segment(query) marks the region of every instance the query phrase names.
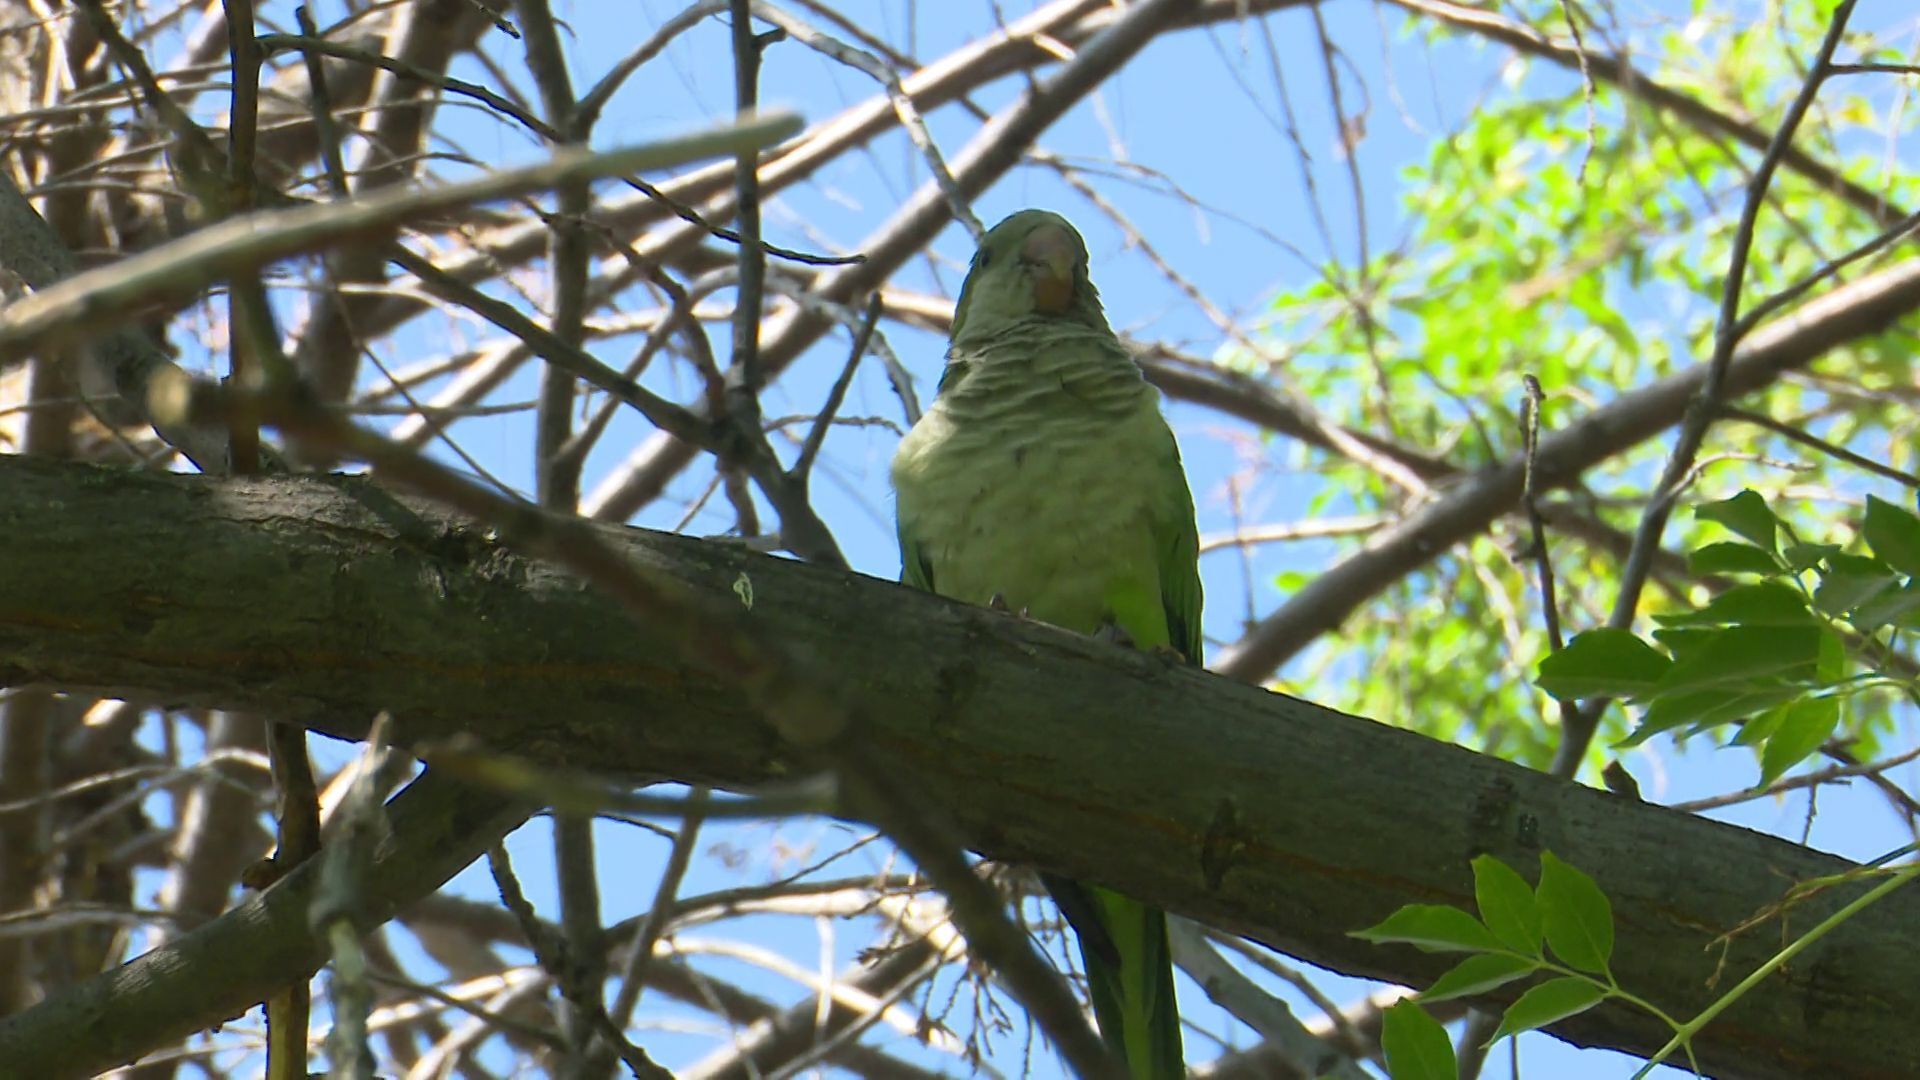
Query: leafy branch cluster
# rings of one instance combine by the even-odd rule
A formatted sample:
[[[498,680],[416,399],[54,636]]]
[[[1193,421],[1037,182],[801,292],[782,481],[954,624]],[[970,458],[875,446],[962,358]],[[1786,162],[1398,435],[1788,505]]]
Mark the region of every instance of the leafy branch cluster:
[[[1629,631],[1602,627],[1584,632],[1540,662],[1536,684],[1559,700],[1619,699],[1644,708],[1623,749],[1668,732],[1687,738],[1733,728],[1727,744],[1754,748],[1761,768],[1754,788],[1764,789],[1819,751],[1873,753],[1863,738],[1837,749],[1831,744],[1842,710],[1875,701],[1884,719],[1888,700],[1913,701],[1915,677],[1898,646],[1920,623],[1920,515],[1870,495],[1856,532],[1868,553],[1850,553],[1843,544],[1802,539],[1756,491],[1696,506],[1695,516],[1740,538],[1705,543],[1688,556],[1691,572],[1740,579],[1692,610],[1657,613],[1651,642]],[[1483,994],[1543,974],[1501,1012],[1486,1044],[1579,1014],[1612,997],[1648,1012],[1673,1030],[1675,1046],[1692,1055],[1691,1036],[1748,990],[1756,979],[1859,911],[1920,875],[1920,865],[1879,866],[1799,883],[1736,932],[1745,932],[1827,889],[1879,878],[1879,885],[1810,930],[1801,932],[1768,963],[1688,1022],[1678,1021],[1651,1000],[1619,984],[1607,965],[1615,944],[1611,905],[1599,884],[1550,852],[1542,852],[1537,888],[1499,859],[1483,853],[1472,860],[1476,915],[1449,905],[1407,905],[1355,937],[1382,944],[1407,944],[1429,952],[1472,954],[1385,1015],[1382,1043],[1393,1080],[1454,1080],[1459,1074],[1454,1045],[1425,1006]],[[1886,730],[1885,720],[1855,730]]]
[[[1416,1001],[1401,1002],[1387,1013],[1382,1041],[1393,1080],[1452,1080],[1459,1075],[1453,1047],[1445,1031],[1422,1006],[1477,995],[1535,975],[1551,976],[1528,987],[1501,1015],[1488,1043],[1582,1013],[1609,997],[1619,998],[1678,1027],[1656,1006],[1619,987],[1608,966],[1615,942],[1612,909],[1604,893],[1590,877],[1548,852],[1542,852],[1537,888],[1499,859],[1483,854],[1471,862],[1478,915],[1447,905],[1409,905],[1354,936],[1381,944],[1405,944],[1430,952],[1470,954],[1420,993]]]
[[[1760,494],[1748,489],[1730,498],[1696,507],[1699,520],[1716,522],[1741,538],[1704,544],[1689,556],[1694,573],[1731,576],[1740,580],[1694,610],[1658,613],[1652,643],[1629,631],[1600,628],[1581,633],[1540,664],[1538,686],[1562,701],[1615,697],[1645,707],[1624,746],[1636,745],[1671,730],[1684,737],[1738,724],[1730,743],[1758,749],[1763,787],[1826,745],[1840,726],[1843,711],[1865,711],[1870,718],[1847,725],[1853,750],[1872,756],[1875,735],[1891,728],[1890,702],[1914,700],[1915,675],[1900,646],[1920,624],[1920,516],[1871,495],[1858,530],[1869,554],[1849,553],[1839,543],[1803,541],[1790,523],[1777,517]]]

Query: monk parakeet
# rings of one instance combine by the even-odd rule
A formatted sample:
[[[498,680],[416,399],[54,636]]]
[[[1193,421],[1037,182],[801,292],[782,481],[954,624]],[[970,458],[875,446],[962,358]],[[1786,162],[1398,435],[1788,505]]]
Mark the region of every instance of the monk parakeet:
[[[1089,275],[1086,244],[1064,217],[1027,209],[1010,216],[984,235],[961,290],[937,399],[900,444],[892,465],[904,582],[956,599],[1004,607],[1076,632],[1110,635],[1142,649],[1171,650],[1193,663],[1201,661],[1201,589],[1194,508],[1175,439],[1160,413],[1158,397],[1110,328]],[[1165,914],[1106,889],[1043,874],[1043,880],[1078,936],[1099,1029],[1135,1080],[1168,1080],[1185,1076]],[[1088,738],[1099,738],[1099,717],[1089,717]]]

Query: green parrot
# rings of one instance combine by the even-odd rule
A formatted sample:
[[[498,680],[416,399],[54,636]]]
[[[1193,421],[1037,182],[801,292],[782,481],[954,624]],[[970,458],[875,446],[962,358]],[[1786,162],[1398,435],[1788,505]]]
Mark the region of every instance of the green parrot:
[[[1160,413],[1158,396],[1110,328],[1089,275],[1086,243],[1064,217],[1031,208],[1009,216],[985,235],[972,261],[956,309],[937,399],[901,443],[892,464],[904,582],[957,600],[1003,607],[1061,627],[1200,661],[1202,597],[1194,507],[1174,436]],[[1077,935],[1101,1035],[1136,1080],[1169,1080],[1186,1076],[1165,913],[1100,887],[1042,874],[1043,880]]]

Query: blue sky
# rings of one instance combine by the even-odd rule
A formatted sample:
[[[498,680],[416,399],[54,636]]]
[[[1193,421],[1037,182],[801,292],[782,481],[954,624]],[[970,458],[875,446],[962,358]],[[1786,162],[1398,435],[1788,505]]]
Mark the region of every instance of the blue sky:
[[[1175,177],[1199,202],[1232,212],[1212,215],[1146,187],[1096,176],[1101,195],[1124,209],[1167,260],[1226,312],[1254,317],[1277,289],[1311,281],[1314,262],[1357,254],[1359,225],[1328,103],[1322,52],[1309,13],[1301,8],[1258,22],[1176,34],[1155,44],[1043,138],[1053,154],[1106,159],[1120,143],[1132,161]],[[1347,101],[1369,100],[1365,136],[1356,149],[1370,250],[1391,246],[1406,228],[1397,199],[1400,172],[1487,96],[1509,92],[1505,52],[1410,34],[1386,9],[1349,0],[1324,7],[1328,34],[1341,45]],[[1026,205],[1048,206],[1070,215],[1088,235],[1097,281],[1116,327],[1210,355],[1223,344],[1221,332],[1084,201],[1044,168],[1019,168],[975,204],[987,223]],[[890,135],[772,201],[766,212],[770,240],[812,249],[850,249],[927,175],[905,138]],[[595,141],[605,147],[684,130],[732,109],[725,22],[713,19],[676,43],[615,98]],[[1257,460],[1267,466],[1249,511],[1282,520],[1300,517],[1313,485],[1288,480],[1293,449],[1210,412],[1176,404],[1169,411],[1182,442],[1205,534],[1233,526],[1226,478]],[[885,469],[897,436],[884,426],[835,428],[814,487],[817,504],[857,570],[891,578],[897,569]],[[745,870],[709,856],[696,860],[686,894],[776,875],[844,842],[860,830],[826,820],[715,827],[707,836],[742,854]],[[1262,613],[1282,598],[1272,581],[1281,570],[1311,571],[1334,553],[1329,543],[1259,547],[1248,567],[1226,552],[1204,560],[1212,639],[1238,638],[1246,594]],[[935,57],[994,26],[992,4],[847,0],[863,25],[923,58]],[[763,98],[819,120],[877,91],[869,78],[786,42],[767,53]],[[660,0],[619,4],[577,2],[563,9],[577,85],[587,85],[680,4]],[[1657,741],[1628,760],[1654,799],[1672,801],[1736,789],[1756,775],[1750,754]],[[868,925],[763,916],[691,933],[749,939],[806,967],[842,966],[872,938]],[[1863,786],[1823,790],[1809,837],[1814,846],[1857,858],[1874,857],[1904,841],[1892,818]],[[639,829],[607,823],[599,831],[606,918],[636,915],[650,900],[667,845]],[[459,442],[493,474],[524,490],[531,488],[531,412],[461,423]],[[726,1039],[693,1010],[648,1007],[638,1040],[669,1068],[696,1060]],[[766,415],[813,412],[845,356],[845,336],[830,336],[767,392]],[[1525,1075],[1579,1078],[1628,1076],[1633,1061],[1530,1034],[1516,1048]],[[462,151],[490,164],[534,160],[541,152],[518,131],[471,114],[448,119]],[[972,244],[956,225],[937,242],[938,261],[910,264],[895,283],[951,294]],[[551,844],[544,822],[533,823],[511,842],[531,899],[552,914]],[[1281,125],[1275,70],[1282,72],[1335,245],[1330,252],[1311,225],[1295,147]],[[1716,814],[1727,821],[1798,838],[1809,807],[1803,795],[1751,803]],[[899,407],[873,364],[865,365],[842,414],[900,422]],[[941,341],[896,329],[888,336],[929,397],[941,360]],[[647,434],[630,415],[618,420],[587,467],[588,489]],[[634,523],[668,528],[699,495],[707,474],[692,470]],[[746,963],[714,961],[715,971],[771,998],[798,1000],[801,987]],[[1182,1002],[1189,1018],[1246,1046],[1255,1039],[1186,985]],[[974,135],[976,120],[951,106],[929,115],[930,128],[949,155]],[[1018,1034],[999,1038],[990,1062],[1006,1075],[1019,1074],[1025,1049]],[[989,111],[1010,103],[1025,86],[1016,75],[975,95]],[[732,524],[718,499],[687,526],[692,533],[720,533]],[[919,1051],[897,1035],[886,1046],[934,1068],[958,1069],[954,1059]],[[1317,982],[1337,1002],[1356,998],[1366,986],[1329,974]],[[453,887],[474,896],[493,894],[482,866],[463,872]],[[887,855],[870,846],[828,873],[880,868]],[[501,402],[534,398],[531,368],[495,396]],[[425,357],[446,350],[430,319],[411,344]],[[661,388],[685,391],[685,380],[659,364],[652,376]],[[517,67],[519,45],[496,37],[488,50]],[[1527,87],[1566,87],[1568,75],[1538,71]],[[1483,1075],[1516,1075],[1502,1046]],[[1189,1057],[1199,1063],[1219,1048],[1190,1034]],[[627,342],[607,342],[596,351],[615,364],[625,361]],[[1060,1074],[1047,1054],[1030,1059],[1034,1076]],[[1302,1017],[1315,1009],[1291,990],[1286,997]],[[491,83],[478,63],[455,74]],[[725,350],[725,326],[714,326],[716,348]],[[1028,9],[1006,3],[1009,20]]]

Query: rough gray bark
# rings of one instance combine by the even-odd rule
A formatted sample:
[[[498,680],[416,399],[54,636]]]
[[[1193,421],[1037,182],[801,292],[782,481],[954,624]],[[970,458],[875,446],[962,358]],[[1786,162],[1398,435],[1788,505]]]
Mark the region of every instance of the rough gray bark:
[[[1713,941],[1778,899],[1791,882],[1845,870],[1846,862],[1771,837],[1595,791],[1388,727],[1045,627],[876,582],[679,537],[612,528],[642,563],[735,606],[750,629],[798,649],[845,687],[858,714],[853,731],[979,852],[1097,881],[1342,972],[1421,985],[1451,961],[1348,937],[1406,902],[1471,904],[1470,857],[1490,851],[1530,873],[1545,848],[1592,874],[1613,901],[1619,937],[1614,967],[1621,984],[1684,1017],[1857,891],[1836,888],[1716,949]],[[462,732],[550,763],[743,787],[791,777],[808,766],[755,716],[731,673],[676,661],[681,626],[631,620],[563,573],[505,550],[486,530],[354,479],[205,479],[4,458],[0,479],[0,683],[147,691],[174,702],[269,712],[346,739],[359,736],[376,710],[391,710],[403,744]],[[1920,1013],[1920,898],[1905,892],[1844,925],[1710,1026],[1694,1046],[1705,1069],[1738,1076],[1920,1076],[1910,1017]],[[304,920],[261,917],[285,901],[277,890],[161,952],[0,1024],[0,1061],[87,1045],[103,1016],[133,1028],[153,996],[207,982],[189,942],[264,949],[272,934],[303,934]],[[1625,1008],[1603,1007],[1553,1027],[1565,1039],[1646,1054],[1666,1039],[1666,1028]],[[234,1000],[258,1000],[265,985],[228,986]],[[257,976],[244,965],[220,973],[238,983]]]

